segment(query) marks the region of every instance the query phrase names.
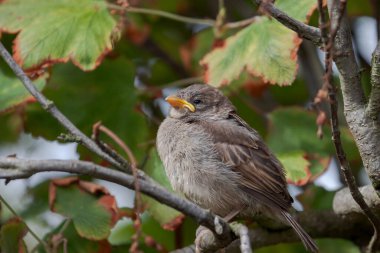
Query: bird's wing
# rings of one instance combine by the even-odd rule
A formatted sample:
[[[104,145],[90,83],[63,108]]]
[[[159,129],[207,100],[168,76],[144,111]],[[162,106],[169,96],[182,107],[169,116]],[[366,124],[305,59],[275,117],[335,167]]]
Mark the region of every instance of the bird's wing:
[[[209,130],[214,142],[215,147],[223,162],[231,166],[241,177],[240,187],[257,199],[272,207],[279,207],[287,210],[293,201],[286,188],[286,181],[283,169],[281,164],[278,160],[269,150],[256,131],[250,127],[247,123],[234,113],[231,113],[228,119],[222,122],[204,123],[209,125],[204,128]]]

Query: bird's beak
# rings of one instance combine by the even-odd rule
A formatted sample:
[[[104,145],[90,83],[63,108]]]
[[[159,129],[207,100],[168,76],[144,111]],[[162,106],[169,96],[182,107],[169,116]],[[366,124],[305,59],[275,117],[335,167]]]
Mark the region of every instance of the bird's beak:
[[[194,105],[187,101],[183,99],[179,98],[175,96],[168,96],[165,100],[172,106],[178,108],[186,108],[190,110],[191,112],[195,112],[196,109],[195,109]]]

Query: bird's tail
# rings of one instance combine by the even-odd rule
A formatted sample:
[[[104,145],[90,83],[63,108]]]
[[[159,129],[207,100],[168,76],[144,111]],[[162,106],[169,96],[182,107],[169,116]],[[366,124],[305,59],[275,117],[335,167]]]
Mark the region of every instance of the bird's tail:
[[[282,215],[289,224],[295,231],[301,240],[303,244],[307,250],[314,253],[318,252],[318,248],[315,242],[303,229],[293,217],[286,211],[281,211],[281,213]]]

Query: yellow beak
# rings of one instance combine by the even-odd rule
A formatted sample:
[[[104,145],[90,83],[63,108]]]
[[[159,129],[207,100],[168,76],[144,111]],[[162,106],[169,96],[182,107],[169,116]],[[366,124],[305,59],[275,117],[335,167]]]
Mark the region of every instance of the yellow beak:
[[[196,109],[195,109],[194,105],[183,99],[173,96],[168,96],[165,100],[172,106],[178,108],[186,108],[190,110],[191,112],[195,112]]]

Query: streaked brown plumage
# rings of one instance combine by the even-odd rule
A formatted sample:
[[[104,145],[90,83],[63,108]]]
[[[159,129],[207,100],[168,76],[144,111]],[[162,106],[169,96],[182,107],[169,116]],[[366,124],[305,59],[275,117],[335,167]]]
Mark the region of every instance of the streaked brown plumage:
[[[222,217],[246,216],[261,212],[277,218],[293,227],[308,250],[314,252],[318,250],[314,242],[288,212],[293,200],[288,191],[283,167],[276,157],[269,150],[257,132],[236,114],[235,108],[229,100],[218,90],[208,85],[196,84],[179,91],[173,96],[168,97],[167,101],[172,105],[169,115],[160,126],[157,136],[157,146],[160,157],[164,164],[167,175],[174,189],[182,193],[190,200]]]

